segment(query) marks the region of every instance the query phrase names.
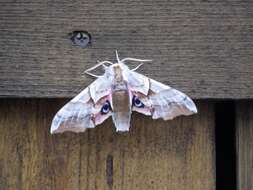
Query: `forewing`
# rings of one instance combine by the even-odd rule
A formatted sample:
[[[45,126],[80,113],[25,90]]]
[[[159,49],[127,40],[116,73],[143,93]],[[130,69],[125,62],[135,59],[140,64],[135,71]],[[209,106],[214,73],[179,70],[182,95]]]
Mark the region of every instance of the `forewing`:
[[[61,133],[66,131],[79,132],[83,132],[88,128],[94,128],[95,126],[94,122],[92,120],[92,114],[91,116],[92,110],[92,105],[88,103],[85,104],[80,102],[76,102],[70,101],[70,102],[66,104],[63,108],[61,108],[55,116],[52,122],[51,129],[51,133]]]
[[[63,107],[59,110],[53,119],[51,127],[51,133],[61,133],[66,131],[79,132],[84,132],[88,128],[93,128],[97,125],[101,123],[111,115],[111,111],[106,114],[101,114],[100,111],[103,105],[107,101],[111,101],[110,94],[110,90],[103,91],[102,93],[96,95],[94,91],[97,87],[101,85],[101,81],[97,79],[97,80],[93,82],[90,86],[85,89]],[[96,97],[96,101],[94,101],[94,97]],[[91,94],[95,95],[92,98]]]
[[[158,93],[154,95],[149,97],[149,101],[152,108],[152,117],[153,119],[162,118],[165,120],[172,119],[177,116],[182,115],[190,115],[196,113],[197,113],[197,109],[195,105],[191,99],[183,93],[175,89],[171,88],[168,89],[164,90],[163,90]]]
[[[96,102],[101,99],[101,98],[110,94],[112,82],[111,80],[113,79],[107,77],[105,74],[104,76],[100,77],[94,81],[94,82],[90,84],[89,89],[90,87],[90,95],[94,102]]]
[[[147,95],[150,87],[149,78],[144,76],[145,75],[140,74],[136,72],[131,71],[127,76],[128,78],[127,80],[129,89],[132,91],[139,92],[145,95]]]
[[[194,103],[188,96],[181,92],[168,86],[140,74],[138,74],[137,78],[143,78],[139,81],[148,81],[148,84],[142,86],[149,86],[149,89],[147,95],[143,93],[143,90],[139,90],[135,88],[132,92],[133,95],[138,97],[142,102],[145,106],[141,108],[135,107],[133,105],[133,110],[142,113],[146,115],[151,115],[153,119],[162,118],[165,120],[172,119],[177,116],[182,115],[190,115],[194,113],[197,113],[197,109]],[[133,72],[132,75],[136,75]]]

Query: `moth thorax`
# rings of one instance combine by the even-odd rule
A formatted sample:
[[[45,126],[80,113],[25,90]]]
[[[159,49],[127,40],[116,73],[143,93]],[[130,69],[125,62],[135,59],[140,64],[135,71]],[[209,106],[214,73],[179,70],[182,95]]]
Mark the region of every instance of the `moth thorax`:
[[[114,73],[114,80],[117,82],[123,81],[122,73],[122,69],[121,68],[118,64],[113,67]]]
[[[123,78],[122,74],[122,70],[119,64],[115,64],[113,67],[114,75],[114,79],[112,87],[113,92],[114,91],[123,90],[127,90],[127,86]]]

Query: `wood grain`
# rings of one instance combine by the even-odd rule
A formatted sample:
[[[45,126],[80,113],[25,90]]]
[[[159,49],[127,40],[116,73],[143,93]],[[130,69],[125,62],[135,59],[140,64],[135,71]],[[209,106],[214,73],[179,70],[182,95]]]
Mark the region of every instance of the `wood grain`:
[[[237,139],[237,182],[238,190],[253,190],[253,182],[252,178],[253,174],[253,102],[241,102],[237,104],[237,123],[236,121],[237,131],[236,135]]]
[[[175,0],[170,1],[164,0],[153,1],[149,0],[119,1],[112,0],[106,1],[97,0],[91,1],[47,0],[27,1],[29,0],[19,1],[6,0],[0,2],[0,96],[17,97],[72,97],[92,81],[89,77],[81,77],[83,71],[95,64],[97,60],[116,60],[114,50],[118,50],[121,58],[130,57],[152,59],[154,63],[147,63],[138,71],[154,79],[177,88],[195,98],[253,98],[253,63],[253,1],[246,0],[213,1],[203,0],[199,1]],[[93,40],[92,45],[86,49],[73,47],[66,35],[74,30],[86,30],[91,33]]]
[[[61,107],[66,100],[48,100],[30,99],[24,100],[10,99],[6,100],[2,99],[0,105],[0,189],[17,189],[21,190],[48,189],[60,190],[78,189],[82,190],[105,189],[120,189],[124,190],[131,189],[141,190],[145,189],[196,190],[215,190],[214,114],[213,103],[197,102],[199,114],[189,117],[180,117],[172,121],[153,120],[139,114],[134,114],[132,121],[132,126],[129,133],[117,134],[110,119],[95,129],[88,130],[86,133],[78,134],[67,133],[58,135],[49,135],[49,129],[51,120],[57,109]]]

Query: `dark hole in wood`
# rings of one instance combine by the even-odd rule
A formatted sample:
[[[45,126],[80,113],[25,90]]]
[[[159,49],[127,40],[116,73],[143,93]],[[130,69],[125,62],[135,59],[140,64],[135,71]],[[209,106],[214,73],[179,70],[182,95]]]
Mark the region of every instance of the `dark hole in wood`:
[[[232,190],[236,190],[236,149],[235,126],[235,101],[222,101],[216,103],[215,108],[215,121],[216,127],[215,131],[216,139],[216,190],[222,190],[227,189]]]
[[[111,187],[112,189],[113,181],[113,157],[112,155],[108,155],[107,157],[106,164],[106,175],[107,183],[110,189]]]
[[[86,31],[74,31],[68,34],[73,44],[74,45],[84,48],[88,47],[91,43],[91,40],[92,38],[90,33]]]

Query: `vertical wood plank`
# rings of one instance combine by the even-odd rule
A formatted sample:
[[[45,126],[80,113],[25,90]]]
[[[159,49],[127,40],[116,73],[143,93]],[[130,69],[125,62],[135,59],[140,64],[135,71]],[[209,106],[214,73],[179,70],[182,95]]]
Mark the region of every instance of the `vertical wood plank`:
[[[56,111],[57,107],[60,107],[52,100],[10,100],[4,101],[2,99],[0,109],[0,137],[1,141],[0,146],[0,152],[1,178],[0,189],[21,189],[26,190],[31,189],[78,189],[79,185],[79,154],[80,150],[79,135],[69,134],[64,134],[60,136],[49,136],[49,126],[52,115],[52,111]]]
[[[171,121],[153,120],[139,114],[133,114],[132,125],[129,133],[117,134],[110,119],[103,124],[82,134],[67,133],[58,135],[49,135],[49,129],[51,120],[55,112],[63,105],[66,100],[17,100],[0,100],[0,107],[0,189],[19,189],[23,190],[36,189],[78,189],[82,190],[109,189],[173,189],[186,190],[190,189],[199,190],[197,189],[215,190],[214,112],[213,103],[198,102],[199,114],[189,117],[181,117]]]
[[[237,184],[238,190],[253,190],[253,136],[253,102],[239,102],[241,103],[237,103],[237,109],[236,124],[237,132],[236,130],[237,148]]]

